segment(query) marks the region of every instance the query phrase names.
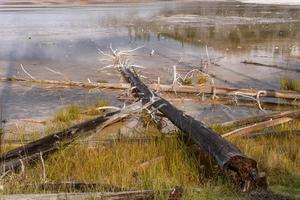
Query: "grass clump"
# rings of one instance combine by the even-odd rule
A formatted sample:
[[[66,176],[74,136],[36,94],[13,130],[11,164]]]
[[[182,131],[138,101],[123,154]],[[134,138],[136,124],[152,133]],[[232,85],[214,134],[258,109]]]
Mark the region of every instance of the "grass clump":
[[[204,84],[208,82],[208,77],[204,75],[198,75],[196,80],[198,85],[199,84],[201,84],[199,85]]]
[[[194,83],[193,82],[192,78],[188,78],[182,81],[183,86],[184,85],[186,85],[190,86]]]
[[[55,132],[60,131],[71,126],[73,122],[74,123],[77,123],[81,121],[89,119],[92,117],[103,114],[103,110],[98,110],[97,108],[105,106],[107,106],[107,102],[103,100],[98,100],[100,101],[97,101],[91,105],[86,105],[82,106],[73,104],[62,109],[55,113],[53,119],[47,124],[46,133],[46,134],[50,134]]]
[[[286,76],[286,77],[281,78],[280,80],[280,84],[281,88],[285,90],[300,91],[300,81],[298,80],[293,79]]]
[[[46,163],[47,180],[59,180],[70,181],[75,180],[85,182],[102,182],[124,188],[137,189],[151,189],[158,190],[164,188],[171,188],[177,185],[198,186],[200,178],[193,158],[184,151],[184,146],[175,138],[173,139],[164,139],[147,143],[138,143],[130,144],[126,142],[119,142],[108,148],[92,148],[86,145],[77,145],[71,146],[64,150],[56,153],[49,158]],[[33,186],[36,181],[41,180],[43,170],[40,164],[26,172],[26,181],[30,181]],[[154,160],[158,157],[163,157],[159,161],[152,162],[150,166],[142,167],[142,164],[150,160]],[[16,192],[15,188],[8,187],[6,191],[12,193]],[[27,190],[27,186],[23,185],[18,192],[23,192]],[[34,190],[34,187],[29,190]]]
[[[81,110],[79,106],[77,105],[71,105],[57,112],[54,117],[52,121],[54,123],[70,123],[72,121],[80,119]]]
[[[123,190],[154,190],[156,195],[155,199],[167,199],[168,193],[162,191],[167,189],[171,189],[178,185],[184,186],[184,200],[199,199],[231,199],[238,196],[226,181],[226,179],[220,178],[216,178],[209,179],[203,176],[199,171],[199,163],[194,155],[188,152],[186,147],[181,141],[179,137],[163,138],[159,141],[155,140],[145,143],[131,143],[120,141],[107,148],[97,148],[82,144],[73,145],[64,150],[58,152],[49,157],[45,162],[45,169],[47,177],[47,181],[51,182],[56,181],[66,181],[93,182],[106,184],[119,188],[123,188]],[[43,168],[40,164],[33,167],[27,168],[24,174],[8,180],[5,183],[5,193],[32,193],[47,192],[40,189],[39,186],[42,180]],[[110,189],[99,187],[92,190],[104,192]],[[199,188],[200,192],[195,191],[195,188]],[[144,163],[150,163],[149,165]]]

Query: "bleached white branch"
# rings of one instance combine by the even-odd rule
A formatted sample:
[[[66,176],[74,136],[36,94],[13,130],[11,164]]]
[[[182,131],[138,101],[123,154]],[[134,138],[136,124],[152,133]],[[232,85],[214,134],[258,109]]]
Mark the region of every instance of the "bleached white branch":
[[[20,64],[21,68],[24,72],[24,73],[28,75],[31,79],[36,80],[31,74],[26,71],[22,64]]]
[[[57,74],[63,76],[65,80],[70,81],[70,80],[67,76],[60,72],[59,72],[47,67],[45,67],[45,69],[55,74]]]

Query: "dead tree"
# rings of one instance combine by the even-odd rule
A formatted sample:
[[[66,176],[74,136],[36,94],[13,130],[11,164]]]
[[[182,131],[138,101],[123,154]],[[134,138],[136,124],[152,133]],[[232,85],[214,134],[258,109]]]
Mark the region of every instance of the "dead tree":
[[[95,127],[100,125],[109,119],[113,115],[118,113],[120,111],[115,111],[88,121],[78,124],[72,127],[68,128],[64,130],[50,135],[29,143],[28,144],[9,151],[0,157],[0,174],[4,173],[10,170],[14,171],[23,166],[25,162],[35,160],[39,158],[40,154],[45,155],[55,151],[64,146],[65,146],[81,135],[87,134],[91,131],[95,131]]]
[[[79,137],[88,136],[94,133],[98,132],[108,125],[120,120],[135,112],[139,112],[143,107],[139,101],[120,110],[108,113],[104,115],[91,120],[86,121],[75,125],[62,131],[49,135],[20,147],[11,150],[4,154],[0,158],[0,175],[5,173],[9,171],[14,171],[24,167],[24,163],[34,161],[39,159],[43,159],[43,157],[59,149],[68,145],[72,142]],[[150,106],[148,104],[143,106]]]
[[[262,178],[261,179],[258,170],[256,161],[248,157],[244,154],[235,146],[224,139],[218,134],[207,127],[201,122],[196,120],[175,107],[167,101],[159,96],[148,88],[140,79],[137,74],[127,67],[124,66],[119,68],[119,69],[123,76],[133,87],[133,93],[145,103],[153,102],[152,106],[163,114],[175,125],[184,132],[185,136],[193,143],[205,151],[213,157],[223,172],[227,175],[245,192],[257,189],[262,185],[260,180],[266,180]]]

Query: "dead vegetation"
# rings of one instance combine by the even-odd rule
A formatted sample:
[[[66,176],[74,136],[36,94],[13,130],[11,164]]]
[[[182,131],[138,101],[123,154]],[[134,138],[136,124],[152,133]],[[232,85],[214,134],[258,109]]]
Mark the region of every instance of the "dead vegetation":
[[[43,188],[44,180],[42,171],[46,171],[46,183],[57,182],[69,182],[98,183],[95,187],[85,188],[85,192],[105,191],[154,190],[156,199],[166,199],[168,194],[165,190],[169,190],[177,185],[184,186],[183,199],[243,199],[247,197],[233,189],[212,161],[208,161],[206,156],[194,154],[182,141],[180,135],[173,137],[162,137],[156,141],[152,128],[150,136],[146,143],[141,141],[136,143],[128,142],[131,138],[120,138],[107,147],[101,145],[97,147],[92,147],[87,144],[76,143],[67,148],[52,155],[45,162],[45,168],[39,164],[32,167],[26,167],[23,174],[14,174],[5,178],[4,189],[4,194],[59,192],[65,192],[66,188],[62,187],[55,190]],[[272,136],[267,139],[262,135],[258,138],[236,138],[230,140],[248,155],[257,160],[260,168],[268,174],[269,187],[272,192],[299,194],[299,180],[300,152],[298,146],[300,141],[300,137],[292,134],[293,130],[300,129],[300,124],[297,120],[291,123],[262,130],[265,132],[280,132],[284,130],[291,132],[284,135]],[[229,131],[221,126],[214,126],[214,130],[221,134]],[[69,187],[67,191],[76,192],[76,188]],[[157,130],[155,135],[163,135]],[[56,121],[53,123],[61,123]],[[66,110],[73,110],[68,108]]]
[[[121,115],[124,108],[117,108],[101,101],[92,106],[82,106],[72,105],[55,114],[53,119],[46,123],[47,128],[44,134],[51,137],[57,135],[57,131],[70,134],[66,139],[66,145],[46,155],[30,161],[31,165],[27,165],[28,160],[21,160],[30,156],[25,145],[18,148],[11,146],[3,145],[4,151],[1,160],[1,166],[5,166],[6,159],[16,157],[19,170],[4,170],[1,178],[5,194],[58,192],[77,192],[76,183],[84,186],[82,192],[92,192],[149,191],[155,193],[147,199],[170,199],[174,187],[184,194],[181,199],[246,199],[251,197],[241,192],[255,190],[259,186],[265,189],[267,182],[257,182],[260,178],[265,179],[258,173],[256,163],[260,170],[267,174],[270,191],[280,193],[289,193],[294,195],[299,193],[299,180],[300,152],[298,147],[300,143],[299,137],[291,132],[300,129],[298,116],[285,116],[279,114],[282,118],[267,120],[268,116],[260,117],[266,120],[259,121],[260,116],[251,120],[245,119],[247,123],[237,122],[212,126],[213,131],[182,112],[157,95],[140,81],[139,77],[129,66],[126,56],[130,51],[118,51],[111,48],[113,64],[105,67],[118,68],[133,86],[119,84],[119,86],[130,89],[134,95],[141,98],[144,105],[140,105],[139,113],[143,110],[144,116],[140,118],[144,126],[143,137],[148,139],[131,141],[136,138],[125,137],[113,138],[109,146],[102,145],[92,146],[87,143],[81,143],[77,140],[68,141],[74,133],[84,136],[85,131],[80,131],[80,127],[96,116],[105,120],[92,128],[94,132],[99,134],[104,128],[126,117],[131,116],[133,112],[126,112]],[[284,91],[273,91],[245,89],[216,88],[210,78],[202,72],[194,76],[194,71],[189,72],[184,76],[178,74],[175,66],[173,84],[168,90],[172,92],[178,92],[177,88],[199,93],[199,88],[193,86],[189,87],[181,85],[210,84],[208,93],[215,99],[221,94],[252,99],[258,104],[259,109],[263,110],[260,97],[284,98],[297,100],[298,92],[288,93]],[[173,137],[167,137],[170,133],[162,133],[157,116],[162,120],[166,117],[183,132],[177,131]],[[245,135],[252,133],[272,132],[277,133],[284,131],[289,133],[282,135],[275,134],[267,138],[263,135],[254,138],[248,137],[236,137],[230,138],[226,141],[216,134]],[[238,178],[240,185],[233,185],[226,173],[239,172],[233,177]],[[186,119],[193,122],[194,132],[190,128],[188,121],[181,123]],[[107,114],[106,109],[114,109],[118,111]],[[34,78],[29,74],[31,81],[44,82]],[[158,83],[155,88],[161,91],[162,86]],[[232,151],[235,156],[238,155],[238,159],[231,155]],[[66,189],[66,183],[72,183]],[[44,187],[48,184],[56,187]],[[66,84],[72,84],[71,80],[66,82]],[[107,119],[110,123],[103,125]],[[94,83],[86,83],[89,87]],[[282,120],[283,116],[290,120]],[[251,176],[249,170],[256,175]],[[224,152],[225,145],[228,151]],[[219,148],[224,149],[213,152]],[[253,188],[252,182],[256,183]]]
[[[290,78],[286,76],[282,78],[281,77],[280,84],[281,88],[285,90],[300,91],[300,81],[295,79]]]

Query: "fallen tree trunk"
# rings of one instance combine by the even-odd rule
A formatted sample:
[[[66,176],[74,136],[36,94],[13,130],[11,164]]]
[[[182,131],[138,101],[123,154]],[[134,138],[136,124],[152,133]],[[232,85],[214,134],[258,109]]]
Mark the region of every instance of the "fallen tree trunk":
[[[145,103],[151,102],[153,107],[162,113],[175,125],[184,132],[185,136],[193,143],[208,153],[214,158],[221,169],[244,191],[249,191],[254,190],[262,185],[256,161],[243,154],[237,147],[225,140],[219,135],[207,127],[201,122],[196,120],[190,116],[187,115],[164,99],[160,97],[148,88],[140,79],[140,78],[127,67],[122,67],[120,70],[125,79],[134,87],[133,92]]]
[[[167,100],[172,103],[181,103],[196,102],[194,103],[199,102],[202,104],[224,105],[237,106],[250,107],[254,108],[258,108],[257,102],[255,102],[251,99],[247,98],[238,100],[238,103],[233,99],[228,96],[220,97],[220,95],[217,99],[205,98],[200,97],[202,96],[189,95],[185,95],[182,97],[174,97],[169,95],[161,94],[161,96],[165,98]],[[290,109],[294,109],[297,105],[291,102],[281,102],[269,101],[265,99],[263,100],[261,99],[260,103],[262,107],[266,110],[281,111]],[[136,100],[132,97],[118,97],[119,100],[127,100],[131,101]]]
[[[239,136],[242,136],[252,132],[267,128],[271,127],[285,123],[289,122],[290,121],[294,119],[287,117],[281,117],[283,118],[273,119],[275,120],[270,120],[262,122],[252,125],[240,128],[227,133],[222,135],[222,137],[227,138],[231,138]]]
[[[274,68],[283,70],[296,72],[300,72],[300,69],[291,68],[287,68],[282,66],[274,65],[265,64],[251,61],[244,60],[246,61],[240,62],[244,64],[249,64],[254,65],[266,67]]]
[[[4,195],[0,198],[2,198],[5,200],[25,200],[23,199],[30,200],[70,200],[68,199],[77,200],[92,200],[90,199],[100,200],[150,200],[154,199],[154,191],[150,190],[144,190],[140,191],[130,191],[118,192],[112,193],[114,192],[96,193],[67,193],[45,194],[22,194],[8,195]]]
[[[263,115],[257,116],[253,116],[245,119],[237,120],[226,122],[221,124],[222,127],[233,127],[246,125],[265,121],[272,120],[284,117],[296,118],[300,117],[300,111],[299,109],[297,110],[287,111],[283,112],[279,112]]]
[[[81,134],[88,134],[89,131],[94,130],[98,126],[105,122],[113,115],[119,113],[116,111],[97,118],[74,126],[57,133],[51,134],[53,135],[46,136],[42,138],[25,145],[9,151],[0,157],[0,174],[4,173],[9,170],[14,171],[23,165],[27,161],[35,160],[40,157],[40,153],[44,155],[48,154],[70,143]]]
[[[59,132],[49,135],[25,145],[9,151],[0,157],[0,174],[4,174],[8,171],[14,171],[20,168],[24,167],[24,163],[33,161],[38,159],[42,159],[42,156],[47,155],[59,149],[68,145],[80,136],[87,136],[98,132],[108,125],[113,123],[127,116],[132,113],[139,111],[143,107],[139,102],[126,107],[125,110],[112,112],[88,121],[78,124]]]
[[[257,97],[259,93],[259,97],[281,98],[286,99],[300,99],[300,93],[295,91],[275,90],[264,90],[236,88],[214,87],[206,85],[190,86],[179,86],[156,84],[152,84],[148,87],[153,90],[158,90],[161,92],[172,92],[176,91],[176,93],[198,94],[203,93],[203,94],[216,95],[232,96],[236,96],[241,94],[253,97]],[[130,85],[122,83],[89,83],[70,81],[41,80],[33,79],[35,80],[30,80],[14,77],[10,78],[0,78],[1,81],[12,81],[33,83],[40,84],[45,84],[58,86],[71,87],[81,87],[91,89],[95,88],[118,89],[130,89]]]

